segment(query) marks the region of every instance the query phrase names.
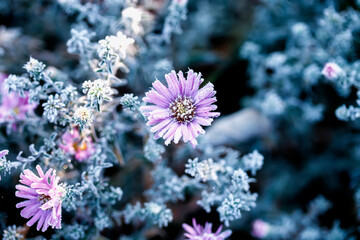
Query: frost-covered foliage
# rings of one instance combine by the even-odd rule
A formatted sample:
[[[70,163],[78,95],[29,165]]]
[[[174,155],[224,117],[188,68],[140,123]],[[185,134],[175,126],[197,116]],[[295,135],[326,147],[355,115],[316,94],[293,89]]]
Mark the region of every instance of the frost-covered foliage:
[[[0,227],[3,239],[221,239],[355,239],[359,237],[360,205],[359,125],[360,111],[359,39],[360,33],[360,3],[356,1],[326,0],[255,0],[92,0],[20,1],[2,0],[0,4],[0,148]]]
[[[277,174],[278,169],[282,169],[276,178],[268,176],[268,181],[274,181],[265,186],[258,203],[260,216],[253,224],[252,235],[257,238],[278,239],[345,239],[356,238],[357,230],[350,227],[356,225],[353,216],[350,224],[343,224],[344,218],[340,219],[336,216],[325,226],[323,221],[316,220],[317,216],[323,214],[329,204],[321,198],[314,200],[307,213],[297,210],[289,213],[294,207],[292,203],[285,209],[272,201],[290,201],[303,195],[305,191],[311,191],[310,195],[306,197],[307,201],[316,194],[340,194],[336,197],[331,197],[336,203],[333,211],[341,211],[341,204],[353,204],[353,202],[344,203],[338,200],[345,193],[336,193],[341,178],[341,174],[345,174],[351,183],[345,183],[349,195],[354,194],[352,189],[358,189],[359,183],[358,147],[359,142],[355,132],[349,128],[358,129],[356,124],[344,128],[340,121],[356,120],[360,116],[358,108],[354,103],[360,102],[355,97],[359,98],[357,81],[358,63],[358,43],[357,38],[360,15],[357,5],[351,5],[342,1],[265,1],[255,8],[254,22],[249,35],[240,48],[239,59],[247,61],[248,87],[254,89],[254,94],[241,101],[243,105],[255,109],[271,121],[271,135],[270,140],[275,148],[274,155],[270,158],[266,158],[268,162],[275,160],[265,174]],[[326,190],[316,190],[313,184],[324,186]],[[358,198],[355,192],[354,200],[357,204]],[[350,228],[342,230],[343,225]],[[329,177],[335,180],[328,182]],[[328,136],[321,136],[322,132]]]
[[[10,20],[9,26],[2,26],[0,37],[1,104],[0,123],[2,128],[0,140],[3,149],[0,153],[2,185],[7,188],[6,192],[16,195],[16,200],[6,200],[9,209],[16,207],[21,209],[15,226],[9,216],[14,216],[9,210],[1,209],[4,215],[1,224],[4,239],[21,239],[35,236],[56,239],[80,239],[141,237],[156,236],[161,228],[182,223],[182,219],[202,206],[209,213],[211,206],[216,206],[220,215],[217,219],[229,226],[229,222],[240,219],[242,211],[255,207],[256,193],[251,193],[249,184],[255,180],[248,177],[246,170],[254,173],[262,167],[263,156],[257,152],[242,162],[235,150],[214,146],[211,142],[199,144],[201,134],[206,134],[206,129],[220,113],[216,111],[216,87],[198,72],[185,65],[174,68],[176,58],[170,53],[175,50],[174,42],[179,38],[188,15],[188,1],[151,1],[143,2],[122,0],[100,1],[59,0],[51,2],[35,1],[30,3],[5,1],[1,3],[0,16]],[[213,159],[210,164],[196,167],[202,177],[186,175],[184,171],[188,158]],[[214,199],[204,198],[194,210],[185,212],[182,218],[176,214],[177,206],[205,195],[218,196]],[[33,26],[28,22],[20,20],[17,28],[13,28],[7,7],[16,9],[23,18],[37,16]],[[61,25],[51,39],[46,29],[41,29],[35,34],[30,31],[38,25],[48,26],[48,22],[56,22]],[[177,151],[183,151],[183,158],[174,165],[172,160]],[[220,169],[208,176],[205,168],[211,168],[213,163]],[[178,232],[169,233],[168,239],[184,233],[180,226]],[[39,41],[27,49],[22,47],[23,41],[29,43]],[[230,230],[226,230],[223,236],[227,237]],[[181,137],[184,143],[178,143]]]
[[[318,225],[318,220],[319,216],[325,213],[332,206],[323,196],[319,196],[310,203],[306,213],[300,211],[296,211],[288,215],[285,214],[277,219],[273,219],[271,223],[258,219],[253,224],[252,236],[262,239],[287,239],[291,237],[291,239],[350,239],[348,231],[344,230],[339,227],[339,222],[335,222],[333,226],[329,229],[327,229]]]

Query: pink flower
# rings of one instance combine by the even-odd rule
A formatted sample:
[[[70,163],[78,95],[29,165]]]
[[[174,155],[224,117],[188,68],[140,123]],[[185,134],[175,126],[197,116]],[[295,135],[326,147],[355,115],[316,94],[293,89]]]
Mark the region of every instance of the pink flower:
[[[7,155],[9,152],[8,150],[1,150],[0,153],[0,158],[1,158]]]
[[[82,138],[79,133],[78,129],[73,129],[72,132],[68,131],[64,133],[61,139],[61,142],[58,146],[62,149],[67,153],[71,155],[74,155],[77,160],[81,162],[89,158],[95,151],[95,147],[90,137]]]
[[[5,79],[8,77],[2,73],[0,73],[0,84],[1,92],[0,117],[0,122],[12,122],[16,120],[23,120],[26,118],[26,114],[32,111],[36,108],[37,104],[30,104],[28,94],[29,93],[25,92],[25,97],[22,97],[17,94],[18,93],[12,92],[9,93],[7,88],[5,88],[3,84]]]
[[[222,228],[222,224],[215,233],[212,233],[212,223],[208,223],[208,222],[205,223],[205,227],[203,227],[199,224],[197,224],[195,218],[193,218],[193,227],[190,226],[186,224],[181,225],[187,233],[184,234],[185,238],[186,236],[188,240],[223,240],[230,236],[233,232],[231,230],[227,230],[221,233]]]
[[[258,219],[254,221],[252,227],[252,234],[254,237],[261,238],[265,238],[268,234],[270,229],[270,225],[266,222],[260,219]]]
[[[193,70],[189,70],[186,80],[181,71],[176,75],[175,71],[165,75],[168,87],[164,86],[158,79],[152,84],[154,88],[147,92],[143,100],[153,105],[142,106],[141,110],[148,119],[147,125],[152,127],[150,132],[156,132],[154,139],[163,138],[167,146],[172,140],[177,144],[182,137],[184,142],[190,141],[194,148],[197,144],[196,137],[200,134],[206,133],[202,127],[211,125],[214,117],[218,117],[220,113],[212,111],[217,109],[217,106],[212,104],[216,101],[214,87],[212,83],[208,83],[200,89],[200,85],[203,81],[201,74],[194,73]]]
[[[344,72],[342,68],[338,65],[335,63],[326,63],[322,71],[322,73],[327,79],[332,80],[338,78],[339,76],[344,74]]]
[[[65,194],[64,188],[58,185],[59,179],[56,175],[56,170],[50,169],[44,174],[39,164],[36,168],[39,176],[36,175],[31,171],[27,169],[20,175],[20,184],[16,185],[17,190],[15,194],[16,196],[28,200],[18,203],[15,207],[20,208],[25,207],[21,211],[20,215],[25,218],[30,219],[27,224],[30,228],[37,220],[37,230],[39,231],[41,227],[43,232],[50,226],[57,229],[61,229],[61,215],[62,211],[61,207],[62,199]]]

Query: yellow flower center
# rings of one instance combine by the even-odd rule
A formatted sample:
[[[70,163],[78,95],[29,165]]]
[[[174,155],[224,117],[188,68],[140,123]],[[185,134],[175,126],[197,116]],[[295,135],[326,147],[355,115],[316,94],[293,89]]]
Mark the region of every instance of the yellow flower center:
[[[196,109],[191,98],[187,97],[179,97],[173,101],[169,106],[171,112],[171,116],[175,118],[178,122],[182,123],[183,122],[191,122],[193,119],[196,113]]]
[[[87,146],[86,141],[77,141],[72,144],[72,145],[75,151],[82,151],[87,149]]]

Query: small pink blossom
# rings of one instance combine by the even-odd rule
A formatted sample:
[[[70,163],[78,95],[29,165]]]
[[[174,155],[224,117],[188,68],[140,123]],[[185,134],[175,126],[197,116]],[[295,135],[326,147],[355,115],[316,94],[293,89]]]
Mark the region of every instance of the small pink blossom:
[[[22,97],[17,94],[18,93],[12,92],[9,93],[7,88],[5,88],[3,84],[5,79],[7,78],[7,75],[0,73],[0,84],[1,92],[0,117],[0,122],[13,122],[17,120],[23,120],[26,118],[26,114],[33,111],[37,106],[36,104],[30,104],[29,101],[28,92],[25,92],[25,97]]]
[[[188,240],[223,240],[230,236],[233,232],[231,230],[227,230],[223,232],[221,232],[222,228],[222,224],[215,233],[212,233],[212,223],[205,222],[205,227],[204,227],[199,224],[197,224],[195,218],[193,218],[193,226],[191,226],[187,224],[183,224],[182,226],[186,232],[184,235],[187,239]]]
[[[17,192],[14,194],[18,197],[26,199],[25,201],[21,202],[16,205],[17,208],[22,208],[20,215],[27,219],[31,219],[27,222],[27,226],[31,227],[34,223],[38,221],[37,226],[38,231],[42,228],[43,233],[50,226],[57,229],[61,229],[62,205],[62,201],[65,194],[65,189],[58,185],[59,181],[59,177],[56,176],[56,172],[54,169],[50,169],[44,174],[40,166],[38,164],[36,167],[39,177],[27,168],[24,172],[20,174],[20,184],[16,185]]]
[[[65,152],[76,157],[74,158],[81,162],[89,158],[95,151],[95,147],[90,137],[83,138],[81,137],[79,131],[76,129],[71,130],[73,131],[68,131],[64,133],[61,139],[61,144],[60,142],[59,147],[65,151]]]
[[[322,71],[322,73],[327,79],[332,80],[338,78],[339,76],[344,74],[344,72],[342,68],[338,65],[335,63],[326,63]]]
[[[252,227],[252,234],[254,237],[261,238],[265,238],[268,234],[270,229],[270,225],[266,222],[260,219],[258,219],[254,221]]]

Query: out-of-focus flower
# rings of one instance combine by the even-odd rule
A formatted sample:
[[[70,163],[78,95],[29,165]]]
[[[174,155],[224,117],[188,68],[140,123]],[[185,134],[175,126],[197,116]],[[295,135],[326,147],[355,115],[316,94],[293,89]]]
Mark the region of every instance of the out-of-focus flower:
[[[181,71],[176,75],[175,71],[165,75],[168,86],[166,88],[158,79],[152,84],[154,89],[148,91],[142,100],[153,104],[139,108],[148,119],[147,125],[152,127],[150,132],[156,132],[154,138],[157,139],[163,137],[167,146],[172,140],[177,144],[182,137],[184,142],[190,141],[194,147],[198,144],[196,138],[199,134],[204,134],[205,132],[201,125],[206,126],[211,125],[214,117],[218,117],[221,113],[212,111],[217,109],[217,106],[212,103],[216,102],[214,87],[210,82],[200,89],[200,85],[203,81],[201,74],[195,73],[189,69],[186,80]]]
[[[25,239],[24,234],[25,236],[24,232],[25,232],[28,230],[24,227],[18,227],[15,225],[11,225],[13,226],[9,226],[3,231],[3,235],[2,236],[4,240],[23,240]]]
[[[61,206],[63,198],[65,195],[65,189],[58,184],[60,179],[56,176],[56,172],[54,169],[50,169],[44,174],[40,166],[38,164],[36,167],[39,177],[27,168],[24,172],[20,174],[20,184],[16,185],[17,190],[15,194],[16,196],[27,200],[19,203],[15,206],[18,208],[23,208],[20,214],[23,218],[31,219],[26,223],[30,228],[37,220],[37,230],[39,231],[41,227],[43,232],[50,226],[57,229],[61,229],[61,221],[62,211]]]
[[[136,8],[132,7],[127,7],[129,8],[125,8],[122,12],[122,21],[124,22],[125,26],[127,26],[131,29],[134,34],[138,34],[142,32],[143,31],[142,27],[140,23],[142,19],[142,11]]]
[[[343,70],[340,66],[335,63],[326,63],[322,71],[322,73],[327,79],[332,80],[337,78],[342,75],[344,75],[344,71]]]
[[[110,59],[117,56],[121,59],[125,59],[126,57],[126,52],[129,46],[130,45],[134,43],[134,40],[131,38],[129,38],[121,32],[118,32],[116,36],[112,35],[110,36],[106,36],[105,39],[99,41],[99,44],[98,53],[101,58],[110,58]]]
[[[197,224],[195,218],[193,218],[193,226],[187,225],[188,224],[183,224],[182,226],[187,233],[184,234],[185,238],[186,236],[188,240],[223,240],[230,236],[233,232],[231,230],[227,230],[223,232],[221,232],[222,228],[222,224],[215,233],[212,233],[212,223],[205,222],[205,227],[204,227],[199,224]]]
[[[76,129],[71,130],[73,131],[68,131],[63,134],[59,146],[62,149],[67,153],[71,155],[74,155],[77,160],[81,162],[89,158],[95,151],[95,147],[90,137],[82,138],[81,137],[78,130]]]
[[[268,234],[270,229],[270,225],[266,222],[260,219],[258,219],[254,221],[252,227],[252,234],[254,237],[261,238],[265,238]]]
[[[66,44],[68,48],[68,53],[78,54],[82,55],[87,53],[91,48],[92,47],[91,43],[91,39],[95,36],[95,33],[91,32],[90,34],[87,30],[82,30],[78,31],[75,29],[71,29],[71,35],[72,37],[68,40]]]
[[[26,118],[26,114],[32,111],[36,108],[37,104],[30,104],[28,94],[29,93],[25,92],[25,97],[20,97],[17,93],[13,92],[8,92],[8,88],[4,87],[4,80],[8,77],[0,72],[0,83],[1,93],[0,116],[0,122],[12,122],[16,120],[23,120]]]

